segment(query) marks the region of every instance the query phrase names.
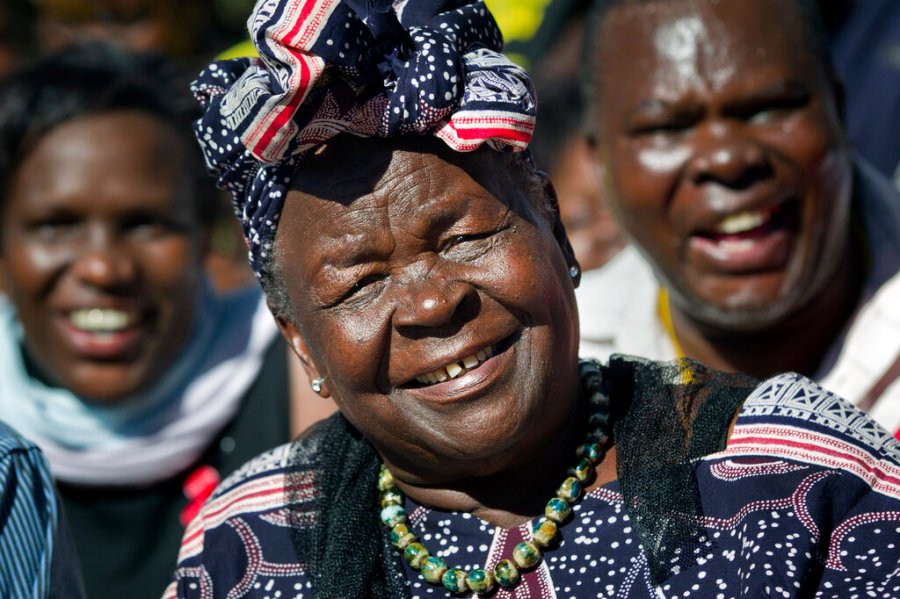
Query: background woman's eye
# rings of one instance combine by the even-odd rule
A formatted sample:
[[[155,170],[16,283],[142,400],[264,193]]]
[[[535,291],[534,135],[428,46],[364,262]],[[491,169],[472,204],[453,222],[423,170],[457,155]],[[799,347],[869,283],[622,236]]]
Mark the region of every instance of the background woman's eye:
[[[62,217],[37,221],[30,226],[30,229],[39,237],[46,240],[52,240],[65,237],[72,234],[77,228],[79,224],[78,219]]]

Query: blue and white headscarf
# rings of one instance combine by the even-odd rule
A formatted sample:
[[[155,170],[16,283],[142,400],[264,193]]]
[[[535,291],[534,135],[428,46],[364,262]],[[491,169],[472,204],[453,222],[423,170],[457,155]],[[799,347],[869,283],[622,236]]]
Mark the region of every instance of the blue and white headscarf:
[[[270,249],[296,164],[308,153],[342,132],[362,136],[392,137],[407,134],[433,134],[458,151],[471,151],[486,143],[497,150],[520,151],[527,147],[534,128],[535,102],[533,87],[526,72],[499,53],[503,39],[493,18],[481,0],[260,0],[247,24],[260,57],[213,62],[191,86],[206,112],[195,128],[208,165],[222,188],[230,190],[248,242],[251,264],[258,276]]]

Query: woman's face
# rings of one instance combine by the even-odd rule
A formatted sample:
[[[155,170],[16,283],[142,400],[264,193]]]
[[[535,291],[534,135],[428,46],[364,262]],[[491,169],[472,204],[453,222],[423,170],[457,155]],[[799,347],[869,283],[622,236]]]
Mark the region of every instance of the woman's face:
[[[15,305],[24,330],[27,354],[48,379],[84,397],[98,401],[118,401],[155,383],[183,346],[191,328],[195,298],[202,278],[201,263],[204,239],[199,226],[183,141],[168,125],[154,118],[129,111],[79,117],[52,129],[27,156],[14,176],[3,204],[0,272],[4,291]]]
[[[844,256],[852,178],[848,148],[842,132],[832,82],[804,44],[802,16],[790,0],[734,2],[686,1],[628,5],[611,10],[604,25],[597,56],[602,75],[597,110],[600,149],[622,225],[655,265],[682,310],[715,326],[747,330],[770,326],[806,305],[830,280]]]
[[[541,444],[570,415],[577,390],[577,317],[563,232],[540,213],[531,194],[544,193],[511,167],[509,159],[487,149],[459,156],[435,143],[420,141],[423,151],[395,150],[383,141],[358,141],[328,149],[323,161],[306,166],[286,200],[276,240],[276,254],[285,286],[294,309],[294,323],[284,323],[287,338],[313,363],[314,375],[322,376],[343,413],[375,446],[396,471],[415,477],[425,464],[432,483],[488,474],[523,458],[530,443]]]

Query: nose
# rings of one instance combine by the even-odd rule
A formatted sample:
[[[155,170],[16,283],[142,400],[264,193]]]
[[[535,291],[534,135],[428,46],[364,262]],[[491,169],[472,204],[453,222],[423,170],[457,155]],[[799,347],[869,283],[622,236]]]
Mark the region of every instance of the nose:
[[[688,176],[697,185],[713,182],[736,189],[746,189],[756,182],[772,176],[772,169],[764,144],[744,134],[738,125],[716,123],[710,125],[698,134],[697,145],[693,156],[688,166]]]
[[[77,250],[77,255],[73,258],[72,269],[73,274],[84,283],[94,287],[110,290],[125,287],[133,282],[137,273],[136,263],[130,252],[117,241],[117,236],[112,232],[102,229],[96,229],[91,231],[86,244]]]
[[[464,315],[468,306],[474,305],[477,297],[477,291],[470,283],[445,278],[433,271],[419,275],[418,280],[402,282],[403,292],[394,314],[394,324],[397,329],[407,335],[414,335],[416,329],[432,329],[430,334],[434,334],[433,329],[462,324],[468,318]]]

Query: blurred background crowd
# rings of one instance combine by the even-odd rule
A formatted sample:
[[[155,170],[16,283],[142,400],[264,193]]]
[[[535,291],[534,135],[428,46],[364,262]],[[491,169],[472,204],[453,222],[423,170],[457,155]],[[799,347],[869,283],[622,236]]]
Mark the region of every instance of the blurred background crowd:
[[[79,568],[89,597],[158,597],[173,567],[182,529],[222,477],[262,450],[283,443],[335,409],[327,397],[319,397],[272,323],[247,264],[245,243],[226,196],[203,172],[188,126],[197,113],[188,92],[189,81],[213,58],[251,55],[245,26],[252,0],[2,0],[0,7],[0,78],[0,146],[2,286],[16,312],[5,306],[0,369],[0,417],[37,444],[48,458],[70,531],[54,551],[71,557],[73,570],[54,573],[53,585],[75,595]],[[775,370],[797,370],[819,379],[868,411],[892,433],[900,432],[900,313],[895,279],[899,264],[896,187],[900,187],[900,8],[898,0],[821,0],[817,5],[827,30],[827,51],[842,85],[836,96],[853,155],[866,164],[854,181],[880,200],[877,216],[844,215],[839,227],[868,240],[846,250],[868,266],[858,273],[843,267],[834,307],[807,325],[821,334],[791,332],[790,355],[771,351],[765,316],[755,330],[723,318],[723,330],[739,331],[743,355],[716,335],[717,317],[701,317],[704,327],[690,326],[697,298],[666,269],[666,257],[636,229],[653,219],[628,204],[629,182],[606,152],[603,123],[592,123],[585,63],[590,4],[588,0],[486,0],[504,33],[508,55],[531,71],[540,101],[532,155],[553,181],[567,232],[584,274],[578,294],[583,353],[600,359],[621,351],[662,360],[688,354],[720,368],[764,376]],[[140,318],[154,320],[149,332],[156,344],[139,373],[120,366],[115,355],[139,343],[127,336]],[[865,326],[879,331],[878,342],[858,331],[856,318],[868,304],[879,308]],[[844,346],[873,354],[861,368],[841,360]],[[51,324],[59,310],[67,310],[66,342]],[[19,374],[40,384],[7,383]],[[776,355],[783,368],[774,368],[762,358]],[[888,224],[877,234],[866,219]],[[24,359],[12,357],[20,344],[27,348]],[[100,43],[130,54],[117,54],[90,43]],[[103,365],[92,370],[83,354]],[[21,409],[23,396],[35,407]],[[79,347],[66,356],[68,341]],[[31,457],[26,468],[42,468]],[[617,336],[628,327],[627,342]]]

